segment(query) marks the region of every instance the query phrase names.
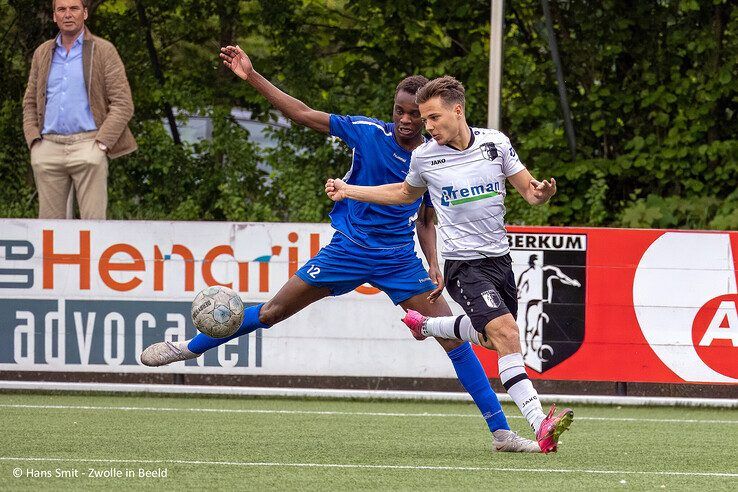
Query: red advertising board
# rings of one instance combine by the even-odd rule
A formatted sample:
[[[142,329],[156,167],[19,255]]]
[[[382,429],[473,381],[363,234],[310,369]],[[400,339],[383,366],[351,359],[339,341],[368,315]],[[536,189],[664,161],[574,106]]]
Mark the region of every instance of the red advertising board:
[[[521,330],[521,341],[529,374],[532,378],[600,381],[736,383],[738,379],[738,325],[736,276],[737,266],[733,251],[738,251],[738,233],[725,232],[533,227],[509,227],[519,298],[517,320]],[[496,353],[475,347],[490,377],[497,375]]]

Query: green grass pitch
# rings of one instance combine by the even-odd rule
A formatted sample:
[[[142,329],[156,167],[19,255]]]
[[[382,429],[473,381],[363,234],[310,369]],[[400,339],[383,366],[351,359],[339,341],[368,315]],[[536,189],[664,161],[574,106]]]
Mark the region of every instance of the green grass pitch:
[[[3,428],[0,443],[0,490],[121,489],[178,490],[200,488],[227,490],[563,490],[738,490],[738,412],[734,410],[573,406],[576,415],[571,430],[563,434],[558,454],[540,455],[492,453],[490,433],[473,405],[464,403],[222,398],[114,396],[0,393]],[[504,405],[512,428],[529,437],[531,432],[515,406]]]

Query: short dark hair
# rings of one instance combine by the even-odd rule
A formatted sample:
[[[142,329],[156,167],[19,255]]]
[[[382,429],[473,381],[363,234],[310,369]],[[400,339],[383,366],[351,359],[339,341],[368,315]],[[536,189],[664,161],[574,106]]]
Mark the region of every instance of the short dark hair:
[[[84,9],[88,9],[89,7],[89,0],[80,0]],[[55,1],[57,0],[52,0],[52,10],[55,10]]]
[[[421,75],[413,75],[407,77],[400,82],[396,87],[395,96],[401,91],[407,92],[412,95],[416,95],[419,89],[428,83],[428,79]]]
[[[449,105],[460,104],[463,108],[465,105],[465,90],[462,83],[453,77],[448,75],[439,78],[433,79],[422,87],[416,94],[416,102],[419,104],[424,103],[435,97],[440,97],[443,102]]]

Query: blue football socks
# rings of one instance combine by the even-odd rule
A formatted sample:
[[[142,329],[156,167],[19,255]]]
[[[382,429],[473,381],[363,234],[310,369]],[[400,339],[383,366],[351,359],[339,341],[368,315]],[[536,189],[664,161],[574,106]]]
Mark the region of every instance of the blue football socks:
[[[244,312],[244,319],[238,331],[230,337],[224,338],[213,338],[199,332],[188,344],[187,349],[196,354],[201,354],[208,350],[218,346],[228,341],[252,332],[260,328],[268,328],[269,326],[259,321],[259,314],[261,309],[264,304],[263,303],[246,308]]]
[[[510,430],[509,426],[498,399],[491,386],[482,366],[472,348],[468,342],[448,352],[448,356],[451,360],[460,382],[473,399],[486,421],[491,432],[501,429]]]

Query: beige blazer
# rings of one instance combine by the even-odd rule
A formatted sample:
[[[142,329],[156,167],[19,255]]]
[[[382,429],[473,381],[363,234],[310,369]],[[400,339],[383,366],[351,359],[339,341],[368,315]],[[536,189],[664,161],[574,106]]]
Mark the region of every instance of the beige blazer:
[[[83,42],[83,70],[90,108],[95,122],[98,128],[96,139],[108,147],[108,156],[113,159],[130,153],[138,148],[132,133],[127,125],[134,113],[134,106],[123,63],[116,49],[112,43],[93,35],[86,27]],[[46,105],[46,88],[56,41],[55,38],[45,42],[35,50],[23,103],[23,123],[25,138],[29,149],[35,139],[40,138],[40,132],[43,127]]]

